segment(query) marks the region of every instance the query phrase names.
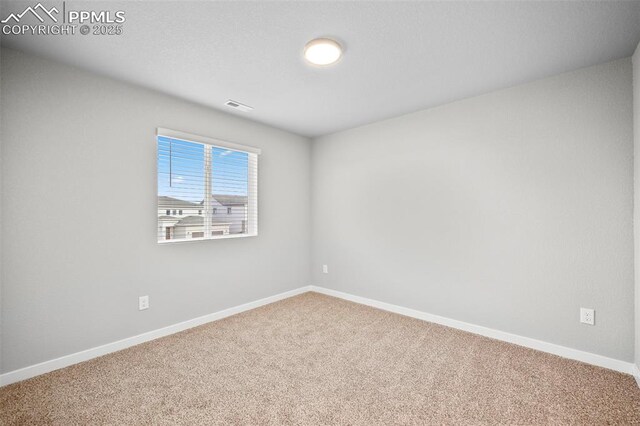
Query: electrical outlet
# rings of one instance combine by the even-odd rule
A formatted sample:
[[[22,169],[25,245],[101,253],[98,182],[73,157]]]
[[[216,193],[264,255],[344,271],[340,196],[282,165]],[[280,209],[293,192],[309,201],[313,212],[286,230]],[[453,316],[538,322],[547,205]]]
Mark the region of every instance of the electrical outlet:
[[[584,308],[580,308],[580,322],[586,324],[591,325],[595,325],[595,311],[594,309]]]
[[[139,299],[139,310],[145,310],[149,308],[149,296],[140,296]]]
[[[323,273],[328,274],[328,265],[323,265],[322,268]]]

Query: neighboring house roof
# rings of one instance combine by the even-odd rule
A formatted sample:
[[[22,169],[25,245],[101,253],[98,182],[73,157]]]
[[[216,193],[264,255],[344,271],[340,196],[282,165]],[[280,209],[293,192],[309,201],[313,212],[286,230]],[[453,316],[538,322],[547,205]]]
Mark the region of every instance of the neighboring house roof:
[[[158,196],[158,206],[161,208],[197,208],[201,205],[191,202],[166,196]]]
[[[204,201],[197,203],[166,196],[158,196],[158,208],[167,208],[171,209],[176,208],[199,208],[203,206]],[[224,206],[245,205],[247,204],[248,196],[234,195],[213,194],[212,197]]]
[[[215,198],[220,204],[225,205],[246,205],[248,197],[247,196],[233,195],[221,195],[213,194],[213,198]]]
[[[179,221],[175,226],[204,226],[204,216],[187,216]],[[231,222],[223,220],[217,219],[213,219],[211,224],[231,224]]]
[[[179,221],[175,226],[202,226],[204,223],[204,218],[201,216],[187,216]]]

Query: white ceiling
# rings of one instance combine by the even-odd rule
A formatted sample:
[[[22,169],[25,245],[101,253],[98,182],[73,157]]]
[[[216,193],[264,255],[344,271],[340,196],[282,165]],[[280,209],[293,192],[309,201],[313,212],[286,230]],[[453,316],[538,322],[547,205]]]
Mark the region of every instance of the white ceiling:
[[[322,135],[598,63],[630,56],[640,39],[640,1],[626,2],[363,2],[84,2],[67,1],[67,7],[90,10],[124,10],[127,18],[122,36],[2,36],[2,45],[51,58],[307,136]],[[342,41],[346,49],[343,59],[333,67],[322,69],[307,66],[300,55],[306,42],[322,35]],[[255,107],[251,113],[240,113],[222,105],[229,98]],[[3,18],[11,11],[19,12],[31,3],[3,3],[0,12]],[[63,2],[43,0],[46,7]]]

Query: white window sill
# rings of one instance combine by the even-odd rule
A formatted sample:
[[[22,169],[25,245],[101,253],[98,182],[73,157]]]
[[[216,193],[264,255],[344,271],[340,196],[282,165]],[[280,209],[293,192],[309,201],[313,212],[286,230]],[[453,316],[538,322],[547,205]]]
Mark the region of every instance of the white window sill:
[[[225,239],[231,239],[242,238],[253,237],[257,236],[257,232],[256,234],[233,234],[214,236],[206,238],[202,237],[202,238],[175,239],[158,241],[156,242],[161,245],[176,243],[186,243],[200,241],[220,240]]]

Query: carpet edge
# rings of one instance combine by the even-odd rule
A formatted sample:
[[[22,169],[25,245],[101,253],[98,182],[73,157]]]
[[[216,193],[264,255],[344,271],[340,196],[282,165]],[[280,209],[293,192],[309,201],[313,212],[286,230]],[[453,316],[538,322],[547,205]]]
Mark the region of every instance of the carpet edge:
[[[521,346],[566,358],[609,369],[634,376],[640,387],[640,373],[637,366],[632,363],[568,347],[494,329],[433,314],[383,302],[319,286],[311,285],[311,291],[391,312],[425,321],[434,323]]]
[[[129,337],[116,341],[63,356],[19,369],[0,374],[0,387],[15,383],[82,362],[166,336],[250,310],[311,291],[311,286],[303,286],[298,288],[212,313]]]

